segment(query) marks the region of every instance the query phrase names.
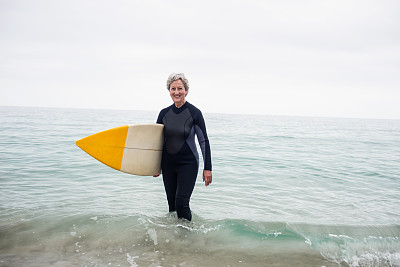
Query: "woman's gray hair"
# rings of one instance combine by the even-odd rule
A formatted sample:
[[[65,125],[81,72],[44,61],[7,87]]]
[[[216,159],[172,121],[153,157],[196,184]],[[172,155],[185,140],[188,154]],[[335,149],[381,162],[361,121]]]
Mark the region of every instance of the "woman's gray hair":
[[[172,73],[168,78],[166,83],[168,91],[170,88],[170,86],[172,82],[177,80],[181,80],[185,88],[187,94],[189,90],[189,83],[187,79],[183,73]]]

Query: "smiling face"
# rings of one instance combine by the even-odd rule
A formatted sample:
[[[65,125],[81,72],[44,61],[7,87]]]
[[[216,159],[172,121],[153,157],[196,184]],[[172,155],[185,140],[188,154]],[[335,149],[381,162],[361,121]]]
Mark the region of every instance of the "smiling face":
[[[187,92],[185,89],[183,82],[179,79],[172,82],[169,89],[170,95],[175,104],[175,106],[179,108],[180,107],[186,102],[185,97],[187,93]]]

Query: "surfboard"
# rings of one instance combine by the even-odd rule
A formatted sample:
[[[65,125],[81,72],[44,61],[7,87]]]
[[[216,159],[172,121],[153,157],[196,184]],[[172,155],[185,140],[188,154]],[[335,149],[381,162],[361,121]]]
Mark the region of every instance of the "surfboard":
[[[114,128],[91,135],[76,141],[76,145],[93,157],[106,165],[119,171],[135,175],[148,176],[152,176],[160,172],[161,166],[161,160],[163,145],[163,130],[164,126],[160,124],[138,124],[136,125],[127,125]]]

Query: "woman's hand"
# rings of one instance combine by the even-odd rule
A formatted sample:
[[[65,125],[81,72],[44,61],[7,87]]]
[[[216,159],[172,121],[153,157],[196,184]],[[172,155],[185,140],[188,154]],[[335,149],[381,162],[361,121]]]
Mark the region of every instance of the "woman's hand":
[[[203,170],[203,181],[205,182],[205,186],[207,186],[211,184],[212,182],[212,171],[208,170]]]

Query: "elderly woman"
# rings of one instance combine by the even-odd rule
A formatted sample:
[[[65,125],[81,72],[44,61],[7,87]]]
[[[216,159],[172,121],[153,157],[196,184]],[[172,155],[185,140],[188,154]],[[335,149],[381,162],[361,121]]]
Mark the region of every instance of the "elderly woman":
[[[204,161],[203,180],[207,187],[212,181],[212,175],[211,152],[204,119],[200,110],[185,100],[189,89],[189,83],[183,73],[178,74],[172,73],[167,80],[167,88],[174,103],[170,106],[160,111],[157,122],[164,125],[164,145],[161,164],[162,174],[170,212],[176,211],[178,218],[184,218],[190,221],[192,217],[189,205],[190,198],[195,185],[199,166],[199,156],[196,147],[194,135],[196,135],[201,149]]]

